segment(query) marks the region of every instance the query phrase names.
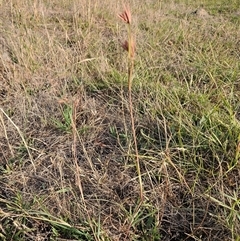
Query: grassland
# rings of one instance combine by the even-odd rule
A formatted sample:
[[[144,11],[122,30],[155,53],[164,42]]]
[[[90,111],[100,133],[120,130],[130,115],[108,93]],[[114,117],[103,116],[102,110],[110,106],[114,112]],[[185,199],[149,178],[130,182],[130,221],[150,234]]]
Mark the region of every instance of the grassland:
[[[164,0],[128,1],[132,13],[133,31],[136,41],[132,92],[132,103],[140,167],[141,187],[135,161],[136,157],[129,106],[127,53],[120,46],[127,36],[126,27],[117,16],[123,9],[122,1],[60,0],[1,0],[0,5],[0,173],[0,240],[111,240],[214,241],[240,240],[240,13],[240,4],[238,0],[225,1],[221,0],[171,1]],[[142,187],[143,199],[139,199]]]

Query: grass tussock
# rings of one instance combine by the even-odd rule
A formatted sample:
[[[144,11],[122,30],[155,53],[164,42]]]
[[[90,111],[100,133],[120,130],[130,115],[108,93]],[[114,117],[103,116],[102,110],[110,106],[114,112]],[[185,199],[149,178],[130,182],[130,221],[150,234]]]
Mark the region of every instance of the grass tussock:
[[[217,240],[240,240],[240,171],[239,167],[240,149],[240,56],[239,5],[236,0],[228,3],[224,1],[155,1],[149,0],[144,2],[130,1],[123,15],[123,5],[112,1],[54,1],[2,0],[0,4],[0,181],[0,240],[7,240]]]

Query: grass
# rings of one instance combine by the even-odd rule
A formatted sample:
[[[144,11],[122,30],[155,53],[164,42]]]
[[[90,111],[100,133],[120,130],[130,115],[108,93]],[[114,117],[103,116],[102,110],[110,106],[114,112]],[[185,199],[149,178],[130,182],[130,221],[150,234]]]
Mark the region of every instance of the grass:
[[[132,15],[131,29],[136,37],[136,49],[133,72],[129,77],[129,60],[121,45],[128,33],[124,25],[117,16],[124,10],[122,4],[107,0],[103,2],[84,1],[6,1],[0,2],[0,181],[0,240],[201,240],[240,240],[240,209],[239,168],[240,122],[239,5],[238,1],[225,2],[221,0],[211,1],[162,1],[128,2]],[[208,13],[202,15],[195,10],[202,7]]]

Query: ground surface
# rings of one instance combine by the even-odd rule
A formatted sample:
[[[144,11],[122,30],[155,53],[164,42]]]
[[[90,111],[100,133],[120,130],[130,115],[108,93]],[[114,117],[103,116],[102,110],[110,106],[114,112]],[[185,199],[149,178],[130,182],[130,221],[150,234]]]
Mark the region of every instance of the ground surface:
[[[124,10],[121,1],[19,0],[1,0],[0,5],[0,225],[0,240],[7,240],[183,240],[202,240],[217,241],[240,240],[240,172],[239,168],[240,144],[240,5],[237,1],[185,1],[129,1],[132,13],[133,29],[136,40],[136,52],[132,96],[144,199],[140,202],[139,177],[136,170],[134,145],[129,110],[127,83],[127,55],[120,46],[127,36],[126,28],[117,15]]]

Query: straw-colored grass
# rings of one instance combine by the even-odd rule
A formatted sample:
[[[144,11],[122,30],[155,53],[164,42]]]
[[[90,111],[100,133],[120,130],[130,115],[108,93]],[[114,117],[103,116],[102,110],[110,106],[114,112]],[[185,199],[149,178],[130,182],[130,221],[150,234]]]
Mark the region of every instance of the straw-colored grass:
[[[49,1],[25,0],[1,0],[0,5],[0,217],[0,240],[7,240],[205,240],[240,240],[239,158],[240,148],[240,54],[239,1],[208,0],[196,1],[128,1],[125,10],[122,1],[56,0]]]

